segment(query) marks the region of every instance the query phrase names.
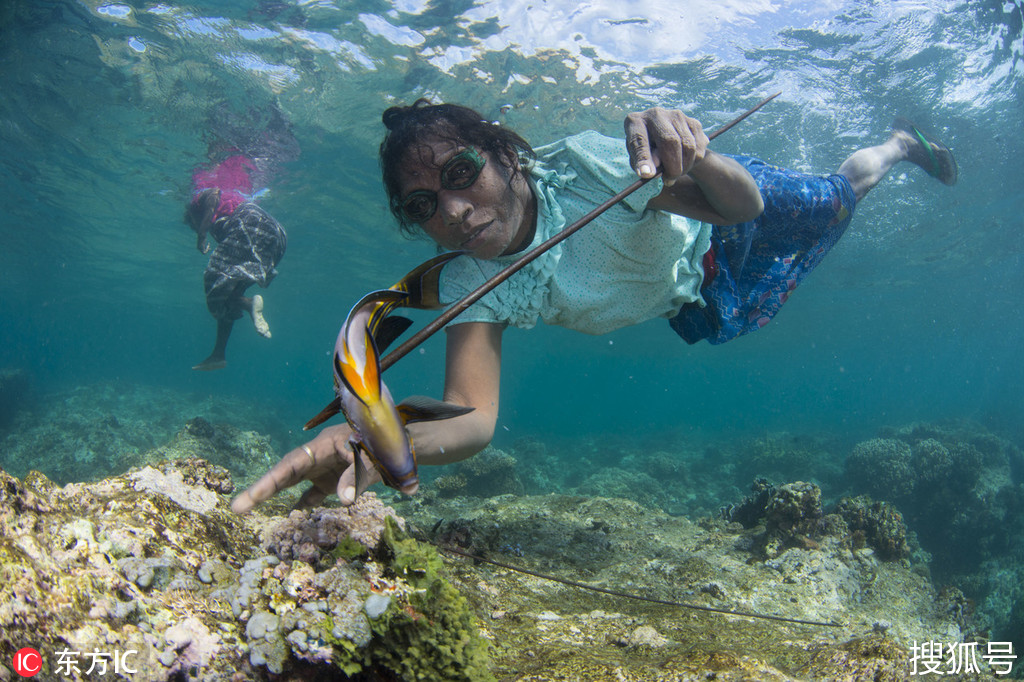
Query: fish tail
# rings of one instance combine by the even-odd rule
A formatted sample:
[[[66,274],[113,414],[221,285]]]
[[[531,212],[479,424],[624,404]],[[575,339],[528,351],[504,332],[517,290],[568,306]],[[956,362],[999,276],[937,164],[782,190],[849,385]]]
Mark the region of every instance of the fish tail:
[[[407,307],[421,309],[437,309],[442,307],[439,294],[439,282],[441,271],[446,263],[465,253],[461,251],[454,251],[441,254],[423,263],[408,273],[398,282],[389,288],[407,293],[408,297],[401,301],[400,305]]]

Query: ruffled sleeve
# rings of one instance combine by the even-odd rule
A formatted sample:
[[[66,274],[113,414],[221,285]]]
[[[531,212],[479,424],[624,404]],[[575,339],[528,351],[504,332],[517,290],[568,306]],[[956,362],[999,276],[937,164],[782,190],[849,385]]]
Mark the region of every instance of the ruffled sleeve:
[[[467,309],[449,324],[472,322],[500,323],[526,329],[533,328],[546,307],[550,284],[562,254],[561,245],[556,245],[538,257]],[[534,182],[531,177],[530,184],[537,198],[538,210],[537,231],[529,247],[516,254],[488,260],[481,260],[466,256],[455,259],[442,272],[440,293],[443,304],[450,307],[564,227],[565,221],[560,208],[547,188]]]

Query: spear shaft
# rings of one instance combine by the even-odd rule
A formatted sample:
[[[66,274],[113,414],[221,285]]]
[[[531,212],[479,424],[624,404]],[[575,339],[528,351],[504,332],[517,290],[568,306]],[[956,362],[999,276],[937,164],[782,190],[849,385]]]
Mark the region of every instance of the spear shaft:
[[[661,174],[659,172],[650,178],[639,179],[601,204],[572,224],[546,240],[497,273],[464,297],[392,351],[381,360],[381,370],[384,371],[447,324],[481,298],[538,257],[576,232],[635,191]],[[727,131],[757,111],[780,94],[780,91],[764,99],[750,109],[707,136],[710,141]]]

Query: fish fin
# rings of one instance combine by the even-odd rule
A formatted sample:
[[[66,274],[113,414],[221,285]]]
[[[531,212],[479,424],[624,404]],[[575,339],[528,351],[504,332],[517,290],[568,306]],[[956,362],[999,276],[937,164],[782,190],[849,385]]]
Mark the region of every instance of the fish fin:
[[[365,481],[368,475],[368,471],[365,466],[362,454],[366,451],[360,442],[352,442],[353,458],[353,471],[357,496],[363,486],[363,481]]]
[[[391,289],[407,292],[408,298],[400,304],[404,306],[419,309],[438,309],[442,307],[439,292],[439,278],[444,265],[453,259],[467,252],[461,251],[454,251],[441,254],[421,264],[404,276],[401,280],[391,287]]]
[[[339,397],[336,398],[305,424],[302,430],[309,430],[318,426],[335,415],[341,412],[341,401]]]
[[[334,360],[336,377],[340,379],[344,389],[353,395],[358,399],[365,404],[363,397],[365,391],[363,381],[350,362],[342,358],[340,353],[335,353]]]
[[[363,296],[353,307],[353,310],[357,310],[362,307],[372,302],[386,303],[393,302],[397,302],[408,296],[408,292],[400,289],[389,288],[372,291]]]
[[[380,475],[383,482],[388,486],[397,489],[397,485],[385,467],[380,466],[373,454],[361,442],[355,441],[350,441],[354,453],[353,462],[354,471],[353,471],[357,492],[364,489],[364,483],[369,475],[369,470],[366,465],[367,462],[374,466]]]
[[[467,414],[476,408],[456,405],[424,396],[410,396],[397,405],[398,412],[406,424],[424,421],[443,420]]]
[[[378,351],[384,350],[412,325],[413,321],[411,319],[401,316],[389,316],[380,322],[374,335],[374,339],[377,345]]]

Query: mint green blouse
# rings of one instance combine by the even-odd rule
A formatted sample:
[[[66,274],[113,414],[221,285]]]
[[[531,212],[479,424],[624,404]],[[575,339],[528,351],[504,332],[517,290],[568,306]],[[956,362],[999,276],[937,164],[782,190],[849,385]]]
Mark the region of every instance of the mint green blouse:
[[[591,334],[600,334],[658,317],[673,317],[683,304],[696,301],[703,305],[699,290],[703,277],[702,257],[710,246],[711,225],[665,212],[645,209],[649,200],[660,193],[662,185],[660,179],[649,182],[588,225],[526,266],[450,323],[485,322],[532,328],[538,320]],[[536,149],[537,159],[528,176],[537,199],[538,215],[536,233],[529,250],[577,220],[636,180],[623,141],[588,131]],[[441,300],[451,305],[526,252],[487,260],[460,256],[446,266],[441,276]]]

